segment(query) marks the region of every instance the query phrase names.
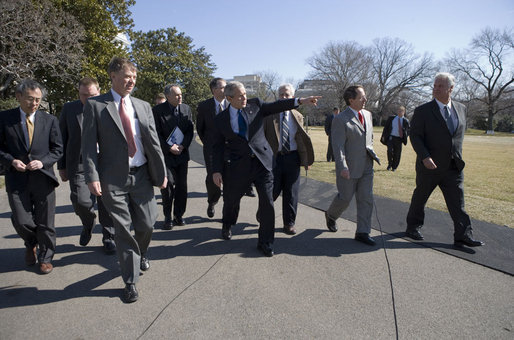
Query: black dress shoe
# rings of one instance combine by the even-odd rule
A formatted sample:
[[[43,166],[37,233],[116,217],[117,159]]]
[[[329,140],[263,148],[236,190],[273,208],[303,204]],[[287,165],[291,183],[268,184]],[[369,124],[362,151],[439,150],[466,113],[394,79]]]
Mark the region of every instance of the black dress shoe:
[[[261,243],[258,243],[257,247],[259,251],[265,255],[267,257],[272,257],[274,254],[273,250],[269,245]]]
[[[166,220],[164,221],[162,229],[165,230],[172,230],[172,229],[174,225],[171,219],[170,220]]]
[[[84,226],[81,233],[79,241],[79,243],[81,246],[85,246],[90,242],[92,235],[94,224],[91,226]]]
[[[222,238],[226,240],[230,240],[232,236],[231,229],[232,226],[228,224],[223,224],[222,227]]]
[[[103,240],[103,248],[105,253],[108,254],[114,254],[116,251],[116,246],[114,240],[110,238]]]
[[[143,271],[146,271],[150,269],[150,263],[148,259],[145,255],[141,255],[140,265],[140,269]]]
[[[329,231],[333,232],[337,232],[338,228],[335,220],[329,217],[327,212],[325,212],[326,224]]]
[[[481,246],[485,244],[484,242],[473,239],[472,236],[464,236],[462,239],[458,240],[454,240],[454,245],[458,247],[468,246],[469,247],[474,247]]]
[[[294,226],[295,225],[287,225],[289,226],[284,226],[283,229],[284,233],[290,235],[294,235],[296,234],[296,230]]]
[[[355,240],[369,245],[372,246],[376,245],[376,244],[375,240],[371,237],[370,237],[368,233],[356,233],[355,236]]]
[[[245,194],[246,196],[251,197],[256,197],[256,194],[254,192],[253,187],[250,186],[250,187]]]
[[[209,204],[207,210],[207,216],[210,218],[214,217],[215,212],[214,205],[215,204]]]
[[[393,168],[389,165],[387,168],[387,171],[391,170]]]
[[[185,223],[182,217],[179,217],[175,216],[173,220],[173,225],[178,226],[185,226]]]
[[[417,241],[424,240],[424,237],[419,230],[420,227],[415,227],[417,228],[407,228],[405,232],[406,236],[414,240],[419,240]]]
[[[137,290],[135,284],[126,284],[125,289],[124,287],[123,298],[125,303],[132,303],[136,301],[137,301],[139,295]]]

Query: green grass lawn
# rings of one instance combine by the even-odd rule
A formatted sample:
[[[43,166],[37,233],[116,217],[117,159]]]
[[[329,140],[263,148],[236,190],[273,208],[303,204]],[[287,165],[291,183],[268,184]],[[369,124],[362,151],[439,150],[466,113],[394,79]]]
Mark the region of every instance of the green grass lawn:
[[[464,170],[465,180],[465,195],[466,209],[472,218],[510,227],[514,227],[512,221],[514,214],[514,185],[512,179],[514,175],[514,136],[507,134],[486,135],[475,130],[465,136],[463,147],[463,155],[466,165]],[[403,149],[400,164],[396,172],[386,171],[387,163],[386,147],[379,142],[382,127],[374,127],[374,147],[382,163],[380,167],[375,162],[374,194],[387,197],[409,203],[415,184],[415,160],[416,156],[409,142]],[[322,127],[309,128],[309,133],[313,142],[315,151],[315,161],[308,175],[314,179],[331,183],[335,183],[335,164],[326,162],[326,152],[328,140]],[[440,190],[436,189],[429,199],[427,206],[437,210],[447,211],[443,196]]]

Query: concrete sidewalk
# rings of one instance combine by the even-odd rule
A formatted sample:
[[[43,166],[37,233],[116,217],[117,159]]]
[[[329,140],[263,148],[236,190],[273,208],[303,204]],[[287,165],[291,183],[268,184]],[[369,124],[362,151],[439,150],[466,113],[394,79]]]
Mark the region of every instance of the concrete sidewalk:
[[[400,339],[439,339],[462,338],[485,339],[512,339],[514,335],[514,282],[511,276],[387,234],[383,236],[372,231],[380,246],[370,247],[354,241],[355,223],[339,218],[340,230],[336,233],[327,232],[322,211],[300,205],[297,221],[298,235],[290,236],[281,233],[281,210],[276,211],[277,228],[274,258],[263,258],[257,250],[256,198],[243,197],[240,216],[231,241],[220,240],[221,204],[217,205],[215,219],[206,219],[205,169],[198,163],[190,162],[188,207],[185,216],[186,226],[163,232],[160,223],[156,225],[149,253],[152,268],[142,276],[138,285],[140,300],[128,306],[121,301],[122,282],[115,256],[104,255],[101,248],[101,233],[98,225],[88,247],[79,247],[80,221],[72,210],[67,182],[58,188],[56,224],[58,233],[54,270],[50,275],[38,275],[37,267],[25,268],[23,242],[15,233],[10,221],[10,212],[5,191],[0,192],[0,339],[24,339],[35,336],[40,339],[153,339],[157,338],[202,339],[278,338],[283,339],[358,339],[362,338],[391,339],[396,338],[395,315]],[[382,242],[386,245],[394,292],[394,309],[388,269]],[[160,210],[159,222],[164,218]]]

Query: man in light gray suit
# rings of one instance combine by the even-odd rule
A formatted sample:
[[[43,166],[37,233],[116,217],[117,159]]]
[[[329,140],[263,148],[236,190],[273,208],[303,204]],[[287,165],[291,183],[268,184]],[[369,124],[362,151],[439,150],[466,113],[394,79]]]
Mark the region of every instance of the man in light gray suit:
[[[371,220],[373,204],[373,159],[379,160],[373,150],[372,138],[373,134],[372,116],[370,112],[363,109],[367,100],[364,89],[361,85],[347,87],[343,95],[348,108],[333,118],[331,137],[337,176],[336,181],[338,193],[325,213],[326,221],[328,229],[333,232],[337,231],[336,220],[348,206],[353,196],[356,195],[357,213],[357,227],[355,239],[369,245],[375,245],[375,240],[369,236],[371,228]]]
[[[146,255],[157,216],[157,207],[152,186],[166,187],[167,183],[164,160],[156,130],[151,108],[149,103],[130,96],[136,82],[137,70],[134,64],[127,59],[116,57],[111,60],[107,70],[112,82],[111,92],[88,99],[85,107],[83,124],[82,149],[85,178],[90,191],[96,196],[102,196],[103,203],[112,217],[115,228],[115,239],[122,277],[125,283],[124,301],[129,303],[138,300],[138,293],[136,286],[141,270],[146,271],[151,267]],[[132,225],[135,232],[134,236],[129,232]]]
[[[80,99],[64,104],[59,120],[59,124],[62,136],[64,149],[63,157],[58,162],[59,175],[64,183],[69,180],[70,190],[70,197],[75,212],[81,220],[83,227],[80,237],[79,244],[85,247],[90,241],[93,229],[96,223],[96,215],[94,211],[95,200],[98,204],[98,213],[103,235],[103,249],[108,254],[114,254],[116,250],[114,239],[114,227],[111,219],[100,198],[97,199],[89,190],[85,181],[82,161],[81,142],[84,104],[88,98],[100,95],[100,90],[99,85],[97,80],[89,77],[84,77],[79,81],[78,90]]]

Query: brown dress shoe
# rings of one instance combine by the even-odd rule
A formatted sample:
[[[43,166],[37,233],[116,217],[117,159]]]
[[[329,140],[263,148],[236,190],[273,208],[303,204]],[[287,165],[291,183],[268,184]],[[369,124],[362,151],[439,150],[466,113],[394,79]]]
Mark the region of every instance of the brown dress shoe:
[[[53,265],[50,263],[41,263],[40,266],[40,270],[42,274],[49,274],[53,269]]]
[[[36,263],[36,246],[35,246],[31,248],[27,247],[26,250],[25,255],[25,259],[26,265],[31,266],[35,265]]]

